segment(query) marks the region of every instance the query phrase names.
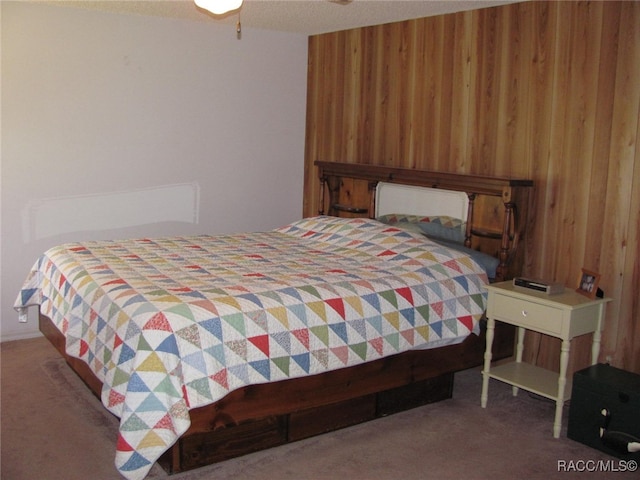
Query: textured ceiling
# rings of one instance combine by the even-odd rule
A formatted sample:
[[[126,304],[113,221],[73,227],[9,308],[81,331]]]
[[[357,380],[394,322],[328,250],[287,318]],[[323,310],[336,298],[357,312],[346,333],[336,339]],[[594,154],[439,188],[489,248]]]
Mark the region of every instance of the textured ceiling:
[[[512,0],[446,0],[442,1],[422,0],[389,0],[385,1],[371,0],[334,1],[328,0],[245,0],[240,10],[240,19],[243,27],[291,32],[311,35],[366,26],[437,15],[510,3],[516,3]],[[215,16],[196,7],[192,0],[56,0],[45,2],[65,6],[95,9],[109,12],[151,15],[233,25],[238,21],[238,12],[220,16]]]

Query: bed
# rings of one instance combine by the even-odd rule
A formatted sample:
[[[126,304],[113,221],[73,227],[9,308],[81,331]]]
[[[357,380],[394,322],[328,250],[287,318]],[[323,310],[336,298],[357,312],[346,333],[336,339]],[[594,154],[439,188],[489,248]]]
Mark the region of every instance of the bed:
[[[40,329],[121,423],[114,462],[122,475],[129,479],[143,479],[156,460],[171,474],[364,421],[451,396],[453,372],[482,363],[483,345],[481,322],[485,306],[484,286],[489,280],[486,269],[463,250],[474,248],[467,233],[476,234],[472,204],[464,221],[455,227],[465,230],[462,250],[433,241],[414,229],[418,223],[434,223],[440,215],[390,214],[374,220],[369,210],[338,203],[345,178],[364,181],[371,196],[380,182],[405,183],[401,175],[343,164],[318,165],[322,188],[320,213],[268,232],[218,236],[177,237],[68,244],[52,248],[39,257],[15,302],[18,310],[39,306]],[[500,201],[509,204],[509,219],[501,219],[506,238],[500,233],[496,277],[503,278],[514,266],[516,237],[521,238],[522,205],[516,222],[512,212],[524,195],[511,193],[507,203],[501,190]],[[513,330],[496,333],[494,357],[510,355],[513,345]],[[459,178],[469,198],[484,194],[479,179]],[[518,191],[531,185],[509,185]],[[346,210],[351,218],[335,216]],[[332,215],[323,215],[326,203]]]

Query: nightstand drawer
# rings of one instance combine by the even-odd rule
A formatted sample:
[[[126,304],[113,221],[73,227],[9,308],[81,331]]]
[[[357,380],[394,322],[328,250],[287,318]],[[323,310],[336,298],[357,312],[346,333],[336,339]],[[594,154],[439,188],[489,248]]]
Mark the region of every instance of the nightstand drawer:
[[[498,320],[504,320],[511,324],[529,329],[535,331],[551,334],[560,334],[562,330],[562,318],[563,314],[562,310],[557,308],[503,295],[495,295],[492,302],[490,302],[488,314],[489,316]]]

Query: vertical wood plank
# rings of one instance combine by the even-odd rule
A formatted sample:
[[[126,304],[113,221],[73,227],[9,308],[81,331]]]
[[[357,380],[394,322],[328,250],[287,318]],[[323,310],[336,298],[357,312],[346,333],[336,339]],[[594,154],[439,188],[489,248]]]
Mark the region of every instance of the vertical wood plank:
[[[546,180],[550,166],[552,129],[551,129],[553,106],[553,90],[555,74],[554,61],[556,54],[556,29],[557,11],[556,2],[536,2],[531,4],[532,10],[531,16],[533,24],[531,35],[531,41],[533,53],[529,94],[527,98],[527,118],[529,123],[528,132],[531,139],[529,175],[535,182],[536,194],[532,200],[533,205],[530,211],[536,220],[525,239],[528,252],[537,249],[537,255],[528,257],[528,271],[536,272],[543,277],[551,277],[550,259],[551,254],[549,242],[544,241],[551,235],[547,228],[548,222],[546,218],[550,205],[549,200],[553,192],[552,185]]]
[[[453,67],[450,79],[451,87],[451,117],[449,141],[449,155],[447,159],[442,159],[450,170],[456,172],[463,172],[468,169],[470,164],[468,154],[468,140],[470,133],[468,120],[471,89],[471,38],[473,30],[472,22],[473,18],[472,14],[466,12],[456,15],[453,43]]]

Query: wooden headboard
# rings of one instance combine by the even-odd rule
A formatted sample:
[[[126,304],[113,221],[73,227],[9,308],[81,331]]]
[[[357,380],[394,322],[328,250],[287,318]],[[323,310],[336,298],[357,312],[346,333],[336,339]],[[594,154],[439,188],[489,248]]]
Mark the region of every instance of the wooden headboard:
[[[496,256],[500,261],[496,280],[505,280],[522,273],[524,258],[523,239],[527,224],[533,180],[437,172],[370,165],[316,161],[321,184],[319,214],[375,217],[375,190],[378,182],[384,182],[418,186],[465,192],[469,199],[465,239],[465,246]]]

